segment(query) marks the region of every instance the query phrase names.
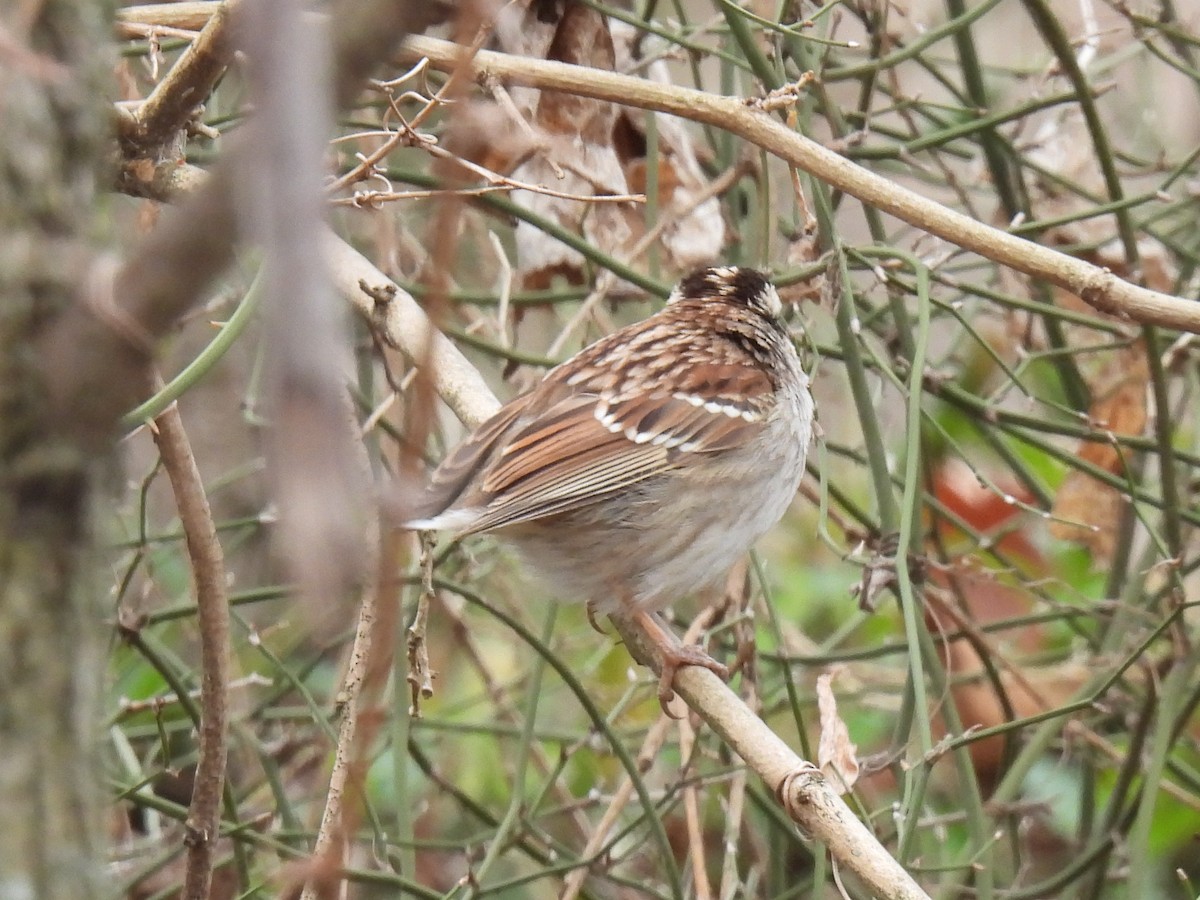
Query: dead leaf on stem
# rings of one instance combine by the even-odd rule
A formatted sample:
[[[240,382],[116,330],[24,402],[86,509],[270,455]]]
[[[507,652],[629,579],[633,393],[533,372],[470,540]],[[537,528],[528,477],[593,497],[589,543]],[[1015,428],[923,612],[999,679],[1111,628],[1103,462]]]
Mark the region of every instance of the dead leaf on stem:
[[[837,702],[831,687],[835,671],[821,674],[817,679],[815,686],[819,713],[820,733],[818,744],[818,764],[822,772],[833,788],[840,794],[848,793],[857,781],[860,769],[856,745],[851,741],[847,727],[838,714]]]
[[[512,87],[512,112],[526,123],[533,145],[510,139],[522,152],[510,155],[513,181],[545,185],[572,198],[515,190],[513,201],[584,239],[600,251],[624,259],[639,255],[633,248],[649,234],[644,207],[630,203],[592,203],[577,197],[644,193],[654,187],[657,221],[651,242],[661,249],[660,263],[669,271],[678,272],[717,259],[726,239],[726,225],[689,132],[678,118],[656,116],[653,153],[646,113],[567,93]],[[497,41],[506,52],[612,71],[641,66],[635,28],[606,17],[578,0],[556,3],[531,1],[510,6],[497,20]],[[524,220],[517,225],[518,279],[525,288],[547,288],[557,275],[579,284],[586,279],[584,255]],[[670,84],[667,65],[658,59],[643,67],[646,78]],[[506,127],[497,134],[512,134]]]

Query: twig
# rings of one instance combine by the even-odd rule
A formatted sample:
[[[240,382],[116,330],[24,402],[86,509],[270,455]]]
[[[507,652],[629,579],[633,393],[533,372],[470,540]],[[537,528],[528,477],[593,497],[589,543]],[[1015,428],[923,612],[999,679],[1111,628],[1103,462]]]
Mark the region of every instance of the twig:
[[[172,487],[192,567],[196,593],[201,663],[201,714],[198,739],[198,758],[191,801],[185,825],[186,864],[182,900],[205,900],[208,896],[219,821],[219,809],[224,783],[227,751],[230,626],[224,559],[211,511],[177,404],[172,404],[154,421],[153,436]]]
[[[604,813],[592,829],[585,845],[579,855],[581,859],[588,860],[597,854],[608,839],[612,828],[618,823],[620,816],[634,793],[634,781],[627,776],[618,788]],[[649,730],[638,753],[637,760],[639,771],[648,769],[658,756],[675,720],[663,713]],[[559,900],[576,900],[591,869],[585,865],[572,870],[567,876]]]
[[[352,196],[331,200],[332,205],[359,208],[374,208],[384,203],[439,197],[472,197],[495,193],[521,190],[561,199],[590,203],[614,202],[619,203],[645,203],[645,194],[611,194],[583,195],[557,191],[539,184],[524,183],[493,174],[489,176],[490,185],[468,188],[452,188],[400,191],[384,191],[372,190],[356,191]]]
[[[341,720],[324,808],[301,900],[313,900],[325,896],[324,889],[332,882],[343,863],[347,830],[344,822],[347,790],[355,782],[352,778],[357,747],[361,744],[360,732],[364,724],[362,690],[369,669],[377,638],[378,591],[373,588],[364,591],[346,673],[338,697]]]
[[[347,790],[362,788],[373,735],[378,726],[375,704],[386,682],[395,621],[398,614],[396,594],[388,589],[394,584],[394,555],[383,551],[379,518],[374,516],[366,523],[365,550],[378,575],[362,592],[359,614],[345,675],[337,699],[341,719],[326,799],[311,861],[305,874],[301,900],[313,900],[330,896],[344,869],[348,835],[354,832],[354,809],[347,806]],[[371,468],[364,443],[354,443],[354,462],[365,476]],[[344,395],[344,412],[352,422],[354,414],[348,395]]]
[[[687,666],[678,671],[673,684],[676,691],[740,757],[766,782],[791,818],[811,835],[825,844],[836,861],[857,874],[878,897],[890,900],[928,900],[928,896],[898,862],[887,853],[871,831],[853,813],[827,783],[817,767],[799,757],[716,675],[703,667]],[[658,673],[657,652],[645,634],[622,615],[611,618],[632,656]]]
[[[663,112],[722,128],[768,151],[826,183],[916,227],[998,262],[1066,289],[1102,312],[1139,322],[1200,332],[1200,305],[1128,283],[1103,268],[993,228],[939,204],[855,164],[782,124],[770,115],[751,108],[740,99],[564,63],[480,50],[473,61],[477,79],[502,78],[527,86],[560,91]],[[446,70],[455,65],[461,49],[453,43],[423,36],[410,36],[402,49],[400,59],[409,63],[424,56],[434,68]]]
[[[391,346],[402,351],[410,360],[427,360],[426,370],[438,395],[462,421],[480,423],[501,406],[479,373],[453,343],[435,329],[417,302],[361,254],[330,231],[325,231],[323,250],[335,284],[342,293],[377,329],[382,338]]]
[[[703,829],[699,806],[698,789],[695,783],[687,778],[683,790],[683,801],[688,842],[688,854],[691,865],[694,892],[697,900],[712,900],[712,888],[708,878]],[[696,747],[696,733],[688,718],[684,718],[678,721],[679,739],[679,752],[686,768],[690,768],[693,763],[692,757]]]
[[[128,154],[154,156],[178,131],[186,126],[197,110],[206,100],[216,82],[231,61],[233,51],[229,23],[238,0],[226,0],[215,11],[196,38],[131,117],[118,117],[118,132]]]
[[[422,574],[421,589],[412,623],[407,630],[408,680],[411,704],[411,715],[415,718],[420,717],[420,701],[433,695],[432,673],[429,660],[426,633],[430,607],[435,595],[433,584],[433,545],[431,536],[422,534],[419,565]]]
[[[198,2],[189,2],[153,4],[126,7],[118,10],[116,15],[118,35],[141,37],[144,33],[143,29],[149,27],[169,27],[183,29],[195,32],[201,30],[220,4],[211,0],[198,0]]]
[[[582,860],[589,860],[600,851],[634,793],[633,779],[627,775],[614,794],[607,808],[593,828],[583,849],[579,855]],[[647,771],[659,757],[662,746],[676,720],[664,711],[648,731],[637,756],[638,772]],[[559,900],[576,900],[590,871],[589,866],[580,866],[567,875]],[[695,642],[712,624],[716,611],[713,606],[706,606],[691,624],[684,635],[683,642]]]
[[[117,714],[115,718],[122,718],[146,712],[158,712],[171,705],[182,702],[178,696],[171,692],[165,695],[159,695],[143,700],[133,700],[126,697],[120,698],[117,705]],[[227,693],[235,689],[258,687],[270,687],[275,684],[274,680],[255,671],[247,675],[230,681],[226,685]],[[200,688],[187,692],[187,696],[194,700],[200,699],[202,694]]]

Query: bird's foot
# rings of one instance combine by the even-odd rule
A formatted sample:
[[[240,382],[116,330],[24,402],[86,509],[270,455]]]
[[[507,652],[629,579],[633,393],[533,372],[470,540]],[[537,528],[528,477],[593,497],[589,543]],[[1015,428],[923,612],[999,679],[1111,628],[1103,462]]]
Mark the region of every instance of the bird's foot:
[[[729,671],[727,667],[713,658],[698,645],[681,643],[653,613],[639,612],[635,617],[641,624],[644,631],[654,644],[659,656],[660,672],[658,695],[663,711],[668,715],[678,719],[670,710],[669,703],[675,696],[673,684],[676,673],[680,668],[687,666],[699,666],[710,670],[723,680],[729,679]]]
[[[669,703],[675,696],[673,685],[675,675],[679,668],[687,666],[699,666],[710,670],[723,680],[727,680],[729,676],[729,668],[712,657],[698,645],[679,645],[669,648],[661,648],[662,656],[658,695],[663,711],[675,718],[669,707]]]

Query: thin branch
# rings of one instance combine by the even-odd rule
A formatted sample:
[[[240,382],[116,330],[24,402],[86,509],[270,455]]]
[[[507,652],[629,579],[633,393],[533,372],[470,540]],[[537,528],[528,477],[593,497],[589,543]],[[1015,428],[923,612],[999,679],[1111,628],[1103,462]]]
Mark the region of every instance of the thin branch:
[[[437,330],[413,298],[346,242],[327,231],[324,241],[324,251],[335,284],[363,316],[374,325],[387,343],[400,350],[412,361],[425,361],[436,393],[464,423],[481,423],[501,406],[481,375],[456,346]]]
[[[714,673],[697,665],[679,668],[673,684],[677,692],[742,759],[766,782],[791,818],[812,836],[826,845],[834,859],[847,869],[855,872],[877,896],[889,900],[928,900],[928,896],[898,862],[889,855],[872,832],[853,813],[813,764],[800,758]],[[611,618],[632,656],[659,673],[659,662],[655,648],[643,631],[620,615]]]
[[[361,813],[360,807],[348,804],[347,791],[354,790],[365,796],[364,787],[375,737],[385,716],[382,704],[388,682],[400,614],[400,601],[397,574],[403,569],[404,537],[394,533],[384,535],[378,515],[372,515],[366,523],[365,550],[376,578],[363,589],[359,614],[345,676],[337,697],[341,719],[325,806],[300,900],[316,900],[330,896],[340,896],[335,889],[345,873],[349,836],[355,832]],[[364,442],[355,442],[352,461],[365,479],[371,476],[371,463]],[[350,422],[357,421],[348,393],[343,393],[343,409]]]
[[[143,37],[145,27],[167,27],[195,31],[201,31],[220,3],[213,0],[196,0],[196,2],[187,2],[143,5],[127,7],[117,10],[116,19],[118,37]]]
[[[366,721],[363,714],[365,702],[361,696],[379,639],[386,644],[390,636],[377,629],[379,591],[372,586],[363,595],[346,673],[339,692],[339,709],[341,720],[325,803],[313,851],[311,870],[301,895],[302,900],[316,900],[342,869],[346,844],[346,792],[361,780],[354,778],[357,749],[362,743],[361,733]]]
[[[227,757],[229,657],[231,645],[226,573],[223,554],[203,484],[177,405],[172,403],[154,422],[153,435],[171,484],[185,537],[195,584],[201,660],[201,715],[198,739],[198,757],[184,840],[187,850],[182,900],[205,900],[209,892]]]
[[[560,91],[667,113],[722,128],[741,137],[828,184],[914,226],[992,260],[1061,287],[1102,312],[1135,321],[1200,333],[1200,304],[1130,284],[1105,269],[1001,231],[941,205],[857,165],[798,133],[744,100],[590,68],[481,50],[473,61],[477,80],[506,79],[527,86]],[[407,64],[426,57],[434,68],[450,71],[458,62],[462,49],[452,42],[412,35],[402,49],[401,60]]]
[[[357,593],[365,572],[359,516],[367,504],[366,477],[351,464],[358,428],[344,410],[343,374],[351,357],[348,333],[320,252],[321,228],[326,207],[323,187],[326,144],[333,127],[329,91],[328,20],[304,15],[304,7],[289,0],[258,0],[243,7],[239,27],[247,59],[250,101],[257,111],[244,127],[249,150],[238,155],[236,205],[241,234],[262,248],[263,322],[270,337],[264,351],[264,383],[272,426],[267,434],[272,492],[280,513],[275,543],[318,631],[332,623],[332,616],[344,620],[346,601]]]
[[[238,0],[226,0],[214,12],[198,35],[132,116],[117,118],[119,136],[128,155],[156,155],[192,118],[204,102],[231,61],[233,52],[229,23]]]

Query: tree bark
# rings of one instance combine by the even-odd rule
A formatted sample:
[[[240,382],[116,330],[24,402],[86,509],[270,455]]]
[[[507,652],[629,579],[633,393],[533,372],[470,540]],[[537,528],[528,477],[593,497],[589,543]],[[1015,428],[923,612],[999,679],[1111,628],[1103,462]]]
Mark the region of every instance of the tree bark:
[[[0,247],[0,811],[0,898],[86,898],[100,895],[100,851],[105,837],[97,813],[97,774],[93,766],[94,693],[101,675],[98,620],[89,559],[88,519],[94,461],[72,444],[48,414],[42,360],[33,349],[41,328],[76,300],[107,227],[98,211],[97,186],[107,182],[101,163],[109,136],[109,11],[101,4],[47,0],[14,8],[3,25],[6,48],[0,71]]]

